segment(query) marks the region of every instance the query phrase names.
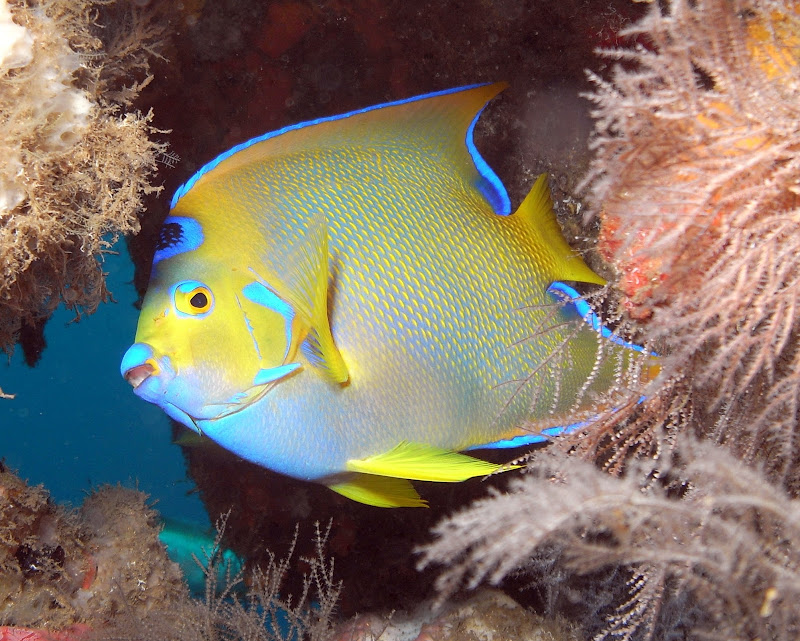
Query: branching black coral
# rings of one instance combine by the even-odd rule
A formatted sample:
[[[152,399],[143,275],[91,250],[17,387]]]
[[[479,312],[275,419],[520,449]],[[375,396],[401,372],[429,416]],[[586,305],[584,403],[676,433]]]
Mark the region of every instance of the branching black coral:
[[[585,626],[600,639],[664,638],[669,628],[690,627],[693,638],[714,632],[715,638],[795,640],[800,632],[800,615],[794,606],[800,596],[800,550],[792,543],[800,540],[800,504],[717,446],[707,444],[679,447],[678,464],[659,474],[652,468],[638,468],[627,478],[612,477],[591,465],[561,456],[538,457],[526,477],[513,481],[507,494],[496,493],[442,522],[434,531],[438,539],[424,549],[421,565],[435,563],[447,566],[437,585],[445,596],[464,584],[471,587],[486,579],[495,584],[519,566],[535,572],[537,566],[549,561],[574,574],[542,580],[572,584],[571,588],[596,592],[597,584],[575,583],[573,577],[603,570],[628,573],[628,596],[591,614]],[[592,628],[605,618],[605,626]],[[671,481],[655,482],[657,476]]]
[[[647,16],[625,32],[641,43],[636,48],[602,51],[603,56],[619,61],[607,80],[593,74],[596,129],[593,141],[596,156],[586,182],[592,204],[601,221],[600,250],[618,271],[624,307],[632,317],[645,321],[647,337],[661,346],[664,386],[628,428],[634,440],[654,429],[689,429],[729,445],[743,460],[765,463],[770,474],[793,492],[800,490],[796,437],[800,392],[800,125],[800,5],[788,0],[677,0],[653,4]],[[665,407],[674,408],[668,421],[662,413]]]
[[[256,641],[287,641],[292,640],[323,641],[330,635],[342,584],[333,578],[334,563],[325,557],[325,547],[330,531],[330,522],[323,532],[317,522],[315,537],[315,557],[301,559],[309,568],[305,575],[302,592],[296,600],[291,595],[284,598],[280,593],[287,573],[290,569],[292,555],[297,538],[297,530],[290,550],[282,560],[278,560],[270,553],[267,567],[254,570],[247,596],[243,601],[235,597],[224,603],[220,611],[219,621],[223,627],[234,632],[231,638],[252,639]],[[213,595],[207,591],[207,604],[213,601]],[[317,602],[316,607],[311,604],[312,596]]]
[[[89,641],[142,641],[159,638],[181,641],[325,641],[331,634],[341,586],[333,577],[333,562],[324,553],[331,525],[324,530],[315,524],[315,557],[301,559],[305,567],[302,591],[298,598],[282,594],[287,573],[293,569],[292,557],[299,532],[296,528],[291,548],[282,560],[269,553],[266,565],[255,569],[246,577],[244,569],[234,574],[224,559],[222,542],[228,516],[224,515],[216,522],[217,534],[212,549],[205,551],[203,559],[194,558],[206,576],[204,601],[174,600],[167,609],[155,608],[144,614],[131,612],[123,613],[91,633]]]

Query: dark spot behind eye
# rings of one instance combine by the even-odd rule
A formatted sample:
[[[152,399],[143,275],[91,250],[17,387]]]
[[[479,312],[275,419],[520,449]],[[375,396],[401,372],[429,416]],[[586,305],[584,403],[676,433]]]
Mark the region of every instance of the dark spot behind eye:
[[[172,221],[171,223],[165,223],[161,228],[158,240],[156,247],[156,251],[160,251],[179,244],[183,236],[183,231],[181,225]]]

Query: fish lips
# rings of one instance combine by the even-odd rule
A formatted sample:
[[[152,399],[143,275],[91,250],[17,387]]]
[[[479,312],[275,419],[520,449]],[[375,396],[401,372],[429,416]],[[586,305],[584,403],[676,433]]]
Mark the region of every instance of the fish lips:
[[[120,367],[121,376],[133,387],[134,393],[145,400],[155,404],[159,404],[172,373],[172,369],[169,365],[166,358],[157,359],[151,346],[145,343],[135,343],[127,351],[123,357]]]
[[[142,382],[155,372],[155,367],[150,363],[145,363],[131,368],[126,371],[123,376],[128,383],[131,384],[134,389],[138,388]]]

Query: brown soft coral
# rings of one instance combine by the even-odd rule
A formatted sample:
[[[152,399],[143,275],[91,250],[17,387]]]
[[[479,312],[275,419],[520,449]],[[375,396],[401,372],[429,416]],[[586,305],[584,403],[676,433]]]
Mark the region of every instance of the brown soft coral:
[[[602,223],[599,248],[618,271],[624,306],[632,316],[646,322],[647,335],[661,345],[664,387],[639,408],[643,414],[614,435],[612,449],[623,450],[641,441],[657,442],[656,431],[691,428],[728,445],[746,461],[761,461],[794,492],[800,491],[796,462],[800,456],[795,436],[800,400],[798,373],[800,369],[798,290],[800,283],[800,46],[800,4],[787,0],[676,0],[665,5],[653,4],[648,15],[627,32],[648,45],[604,53],[621,61],[608,81],[595,77],[596,157],[588,179],[591,198]],[[601,443],[597,440],[579,444],[585,451]]]
[[[43,0],[13,3],[10,7],[14,22],[28,33],[30,53],[0,67],[0,224],[0,347],[10,351],[23,323],[36,324],[47,318],[61,302],[78,313],[92,313],[107,296],[101,260],[120,234],[138,231],[137,213],[141,208],[143,195],[156,190],[150,184],[163,144],[151,140],[150,115],[124,111],[147,80],[146,61],[162,33],[139,14],[128,13],[128,21],[103,32],[106,44],[94,35],[97,1]],[[120,84],[131,80],[126,71],[143,77],[126,88]]]
[[[86,623],[95,628],[122,611],[140,617],[151,610],[182,606],[189,607],[188,593],[178,566],[170,561],[159,539],[160,523],[157,513],[149,506],[147,494],[120,487],[105,486],[88,496],[80,510],[71,512],[54,503],[42,487],[30,487],[0,463],[0,625],[43,627],[53,630]]]

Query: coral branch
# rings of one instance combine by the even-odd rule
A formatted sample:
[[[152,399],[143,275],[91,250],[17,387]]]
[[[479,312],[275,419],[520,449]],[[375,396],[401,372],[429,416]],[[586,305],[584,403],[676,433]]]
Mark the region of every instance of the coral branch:
[[[122,90],[114,90],[122,81],[130,82],[130,74],[146,70],[147,60],[163,31],[148,22],[136,29],[136,22],[103,32],[104,37],[114,36],[110,48],[94,35],[94,8],[97,2],[53,0],[8,5],[2,0],[0,19],[13,27],[25,51],[0,60],[0,119],[4,123],[0,139],[0,348],[10,351],[23,324],[40,325],[61,302],[78,313],[91,313],[110,296],[105,287],[102,258],[120,234],[138,231],[137,213],[141,208],[143,195],[158,189],[150,186],[158,155],[165,146],[150,139],[155,130],[148,124],[153,116],[124,111],[146,80]]]
[[[538,457],[525,478],[512,481],[508,494],[497,493],[440,523],[435,529],[436,540],[422,550],[421,567],[434,563],[447,565],[437,584],[443,597],[464,584],[473,587],[485,579],[495,584],[519,566],[536,575],[540,567],[556,563],[563,571],[539,573],[539,583],[562,596],[553,598],[553,610],[565,607],[564,599],[575,602],[575,591],[599,591],[597,579],[581,582],[580,577],[604,571],[627,572],[626,598],[610,587],[600,610],[586,614],[587,631],[599,638],[634,639],[649,635],[663,639],[668,628],[692,627],[694,637],[710,633],[725,639],[795,639],[800,631],[800,617],[794,605],[800,596],[800,553],[790,542],[800,540],[800,504],[714,444],[687,443],[679,448],[678,465],[657,470],[651,465],[634,469],[628,478],[615,478],[588,464],[560,455]]]
[[[652,430],[691,430],[726,443],[746,461],[766,461],[771,474],[793,492],[800,491],[795,433],[800,402],[800,315],[800,126],[800,5],[790,1],[677,0],[652,6],[647,16],[625,32],[648,46],[601,52],[619,63],[607,78],[591,75],[597,87],[589,97],[594,103],[596,157],[584,182],[601,223],[599,249],[618,272],[623,307],[630,316],[646,323],[646,333],[663,354],[660,400],[651,397],[626,429],[635,441],[625,446],[627,437],[616,433],[616,446],[631,449]],[[586,442],[576,444],[588,457],[597,454]],[[686,407],[680,415],[663,413],[665,407]]]

